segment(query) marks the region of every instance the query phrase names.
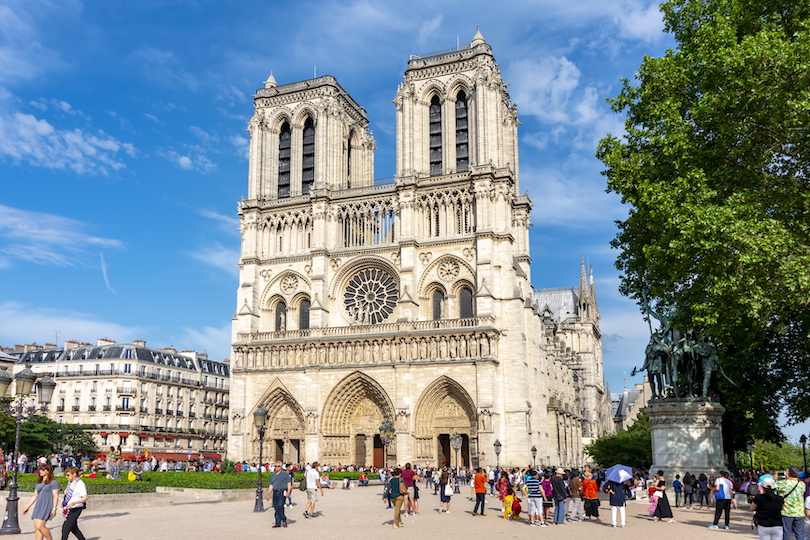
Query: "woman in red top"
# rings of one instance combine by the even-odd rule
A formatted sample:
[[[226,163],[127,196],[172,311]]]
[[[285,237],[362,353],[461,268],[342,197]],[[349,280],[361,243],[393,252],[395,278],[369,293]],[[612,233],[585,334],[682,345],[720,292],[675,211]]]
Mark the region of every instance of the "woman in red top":
[[[599,511],[598,486],[591,472],[585,472],[583,481],[582,482],[582,489],[585,511],[588,521],[593,517],[597,521],[601,521],[599,518]]]

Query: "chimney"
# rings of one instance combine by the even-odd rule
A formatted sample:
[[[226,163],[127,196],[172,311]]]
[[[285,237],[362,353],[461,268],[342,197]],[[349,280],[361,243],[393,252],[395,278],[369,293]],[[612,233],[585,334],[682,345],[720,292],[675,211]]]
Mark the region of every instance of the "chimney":
[[[64,341],[64,350],[66,351],[80,346],[80,343],[74,340]]]
[[[116,344],[116,342],[107,338],[102,338],[97,341],[97,345],[98,347],[111,345]]]
[[[133,342],[132,343],[137,346],[145,348],[146,346],[146,341],[144,340],[133,340]]]

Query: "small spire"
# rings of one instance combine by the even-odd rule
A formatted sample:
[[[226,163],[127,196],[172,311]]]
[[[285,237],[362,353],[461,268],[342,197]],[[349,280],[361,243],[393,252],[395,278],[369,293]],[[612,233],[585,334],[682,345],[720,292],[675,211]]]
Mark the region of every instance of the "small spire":
[[[477,27],[477,30],[475,35],[470,45],[474,47],[478,45],[484,44],[486,43],[480,31],[480,27]]]
[[[271,71],[266,81],[264,81],[264,87],[267,88],[272,88],[277,86],[277,83],[274,77],[273,72],[274,71]]]

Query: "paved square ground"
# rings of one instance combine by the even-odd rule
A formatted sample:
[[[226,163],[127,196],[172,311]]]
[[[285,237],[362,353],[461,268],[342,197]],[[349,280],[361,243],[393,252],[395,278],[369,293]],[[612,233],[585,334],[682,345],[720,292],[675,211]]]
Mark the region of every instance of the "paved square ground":
[[[473,538],[532,538],[602,540],[636,538],[648,540],[699,540],[733,536],[755,538],[755,533],[750,526],[750,512],[746,509],[732,510],[731,530],[708,530],[714,512],[673,508],[677,523],[655,522],[646,514],[647,503],[630,502],[627,507],[627,525],[625,529],[610,527],[610,507],[603,501],[600,511],[603,522],[566,522],[565,526],[530,527],[527,520],[509,521],[501,519],[498,497],[488,498],[486,517],[472,517],[474,503],[468,499],[469,487],[462,488],[463,493],[453,497],[449,514],[438,514],[438,498],[429,489],[421,488],[420,515],[403,517],[405,527],[395,531],[392,526],[393,511],[386,510],[379,485],[365,488],[327,490],[317,505],[317,518],[307,520],[302,516],[306,495],[294,489],[294,507],[286,509],[289,528],[272,529],[274,512],[270,507],[263,513],[253,513],[253,502],[211,503],[192,503],[178,499],[168,506],[115,511],[85,510],[80,519],[80,527],[88,540],[157,540],[172,539],[216,540],[235,538],[333,538],[337,540],[378,537],[441,538],[445,540],[469,540]],[[33,526],[29,517],[20,515],[20,521],[24,536],[33,537]],[[60,514],[51,526],[55,538],[59,538],[62,519]],[[21,508],[27,501],[27,497],[22,497]]]

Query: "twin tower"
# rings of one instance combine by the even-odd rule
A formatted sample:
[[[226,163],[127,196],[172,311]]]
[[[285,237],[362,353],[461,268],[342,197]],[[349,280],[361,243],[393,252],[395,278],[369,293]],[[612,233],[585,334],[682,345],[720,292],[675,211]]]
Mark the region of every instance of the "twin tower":
[[[249,129],[251,139],[247,197],[239,205],[242,242],[236,312],[233,317],[230,458],[258,460],[259,439],[252,415],[263,404],[269,411],[263,457],[288,461],[367,466],[410,462],[442,466],[540,463],[574,465],[581,462],[583,438],[610,429],[610,401],[604,389],[595,290],[583,276],[579,288],[534,290],[530,282],[529,227],[530,200],[519,191],[517,115],[489,46],[478,31],[470,44],[426,57],[412,56],[394,101],[397,110],[396,175],[392,183],[374,183],[373,167],[374,144],[365,110],[330,76],[279,86],[272,75],[256,93]]]

